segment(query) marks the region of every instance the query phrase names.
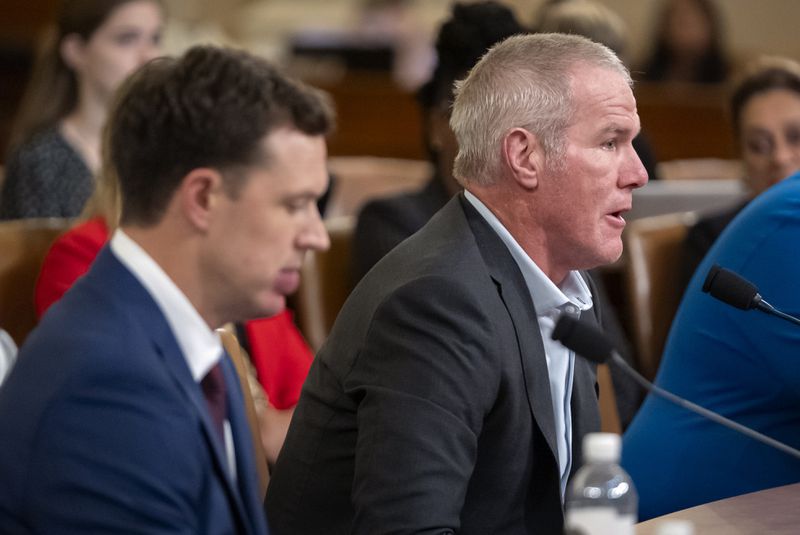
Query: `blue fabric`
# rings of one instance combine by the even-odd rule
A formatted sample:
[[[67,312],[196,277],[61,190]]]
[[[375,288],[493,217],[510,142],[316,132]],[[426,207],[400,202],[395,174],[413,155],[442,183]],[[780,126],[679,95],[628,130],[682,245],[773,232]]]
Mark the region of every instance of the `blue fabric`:
[[[773,187],[749,204],[731,223],[703,260],[691,281],[672,327],[655,383],[679,395],[796,448],[800,448],[800,328],[762,312],[737,310],[700,291],[709,268],[716,263],[738,273],[755,284],[766,301],[788,313],[800,317],[800,173]],[[714,500],[800,481],[800,461],[654,397],[649,396],[624,436],[622,461],[640,493],[640,521]]]
[[[238,481],[232,481],[226,469],[223,447],[214,432],[201,390],[194,380],[164,317],[150,295],[108,249],[104,247],[90,271],[47,314],[20,351],[20,358],[0,392],[0,524],[4,533],[107,533],[264,534],[266,527],[258,494],[251,442],[238,381],[229,357],[222,361],[228,392],[229,416],[237,455]]]

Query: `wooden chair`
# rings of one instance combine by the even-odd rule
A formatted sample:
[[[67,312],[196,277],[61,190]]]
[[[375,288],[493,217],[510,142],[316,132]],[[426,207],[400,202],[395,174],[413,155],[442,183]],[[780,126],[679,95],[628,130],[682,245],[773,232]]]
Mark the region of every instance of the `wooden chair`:
[[[736,145],[726,113],[725,105],[728,98],[724,85],[702,85],[675,83],[652,83],[642,82],[636,84],[635,91],[637,108],[643,129],[655,152],[661,161],[690,158],[737,158]]]
[[[640,373],[651,380],[655,377],[670,327],[682,296],[681,269],[682,243],[687,231],[697,220],[695,212],[683,212],[644,218],[631,222],[624,235],[627,259],[626,284],[630,307],[634,341]]]
[[[17,345],[21,346],[29,332],[35,327],[37,320],[34,305],[34,291],[41,265],[48,250],[57,237],[72,225],[72,219],[29,219],[4,222],[0,223],[0,327],[9,333]]]
[[[428,161],[420,160],[364,156],[341,156],[328,158],[328,167],[337,179],[326,212],[326,217],[331,218],[350,215],[356,216],[365,202],[374,198],[395,195],[421,188],[433,175],[433,167]]]
[[[332,327],[338,313],[352,289],[351,258],[351,243],[355,220],[353,216],[344,216],[326,220],[325,224],[330,236],[331,243],[329,251],[308,253],[301,271],[301,283],[294,300],[294,304],[300,328],[315,353],[321,347]]]
[[[261,498],[265,497],[269,479],[269,474],[266,455],[261,440],[258,415],[256,410],[254,398],[251,392],[251,381],[248,360],[233,331],[233,326],[217,329],[224,347],[231,358],[236,369],[243,395],[247,420],[250,428],[258,480]]]
[[[616,396],[609,367],[608,364],[601,364],[597,366],[597,378],[599,389],[599,403],[601,422],[601,432],[621,434],[622,430],[618,409],[616,401]]]

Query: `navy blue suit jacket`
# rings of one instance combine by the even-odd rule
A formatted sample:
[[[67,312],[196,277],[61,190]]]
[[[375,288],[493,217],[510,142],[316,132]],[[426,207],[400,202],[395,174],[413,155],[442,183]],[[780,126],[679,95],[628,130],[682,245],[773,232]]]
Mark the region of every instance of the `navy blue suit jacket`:
[[[90,270],[49,312],[21,349],[18,362],[0,391],[0,525],[6,533],[112,533],[264,534],[267,530],[258,492],[251,440],[242,402],[242,394],[230,358],[222,359],[228,394],[229,415],[238,463],[236,480],[227,474],[223,445],[216,435],[202,394],[162,312],[140,282],[105,247]]]

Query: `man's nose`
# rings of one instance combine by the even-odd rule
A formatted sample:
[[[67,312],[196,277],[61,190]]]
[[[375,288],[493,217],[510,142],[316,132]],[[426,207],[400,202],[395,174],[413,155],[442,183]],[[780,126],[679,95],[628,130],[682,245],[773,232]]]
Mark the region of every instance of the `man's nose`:
[[[301,235],[300,240],[300,247],[306,250],[324,251],[329,249],[330,245],[330,238],[327,230],[319,212],[314,205],[314,213],[308,226]]]

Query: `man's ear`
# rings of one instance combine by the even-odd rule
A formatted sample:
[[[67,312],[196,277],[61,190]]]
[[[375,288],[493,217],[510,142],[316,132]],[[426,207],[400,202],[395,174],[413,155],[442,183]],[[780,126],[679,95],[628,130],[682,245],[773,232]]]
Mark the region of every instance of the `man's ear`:
[[[78,72],[82,71],[83,67],[85,63],[84,58],[84,53],[85,43],[83,39],[80,35],[73,33],[65,36],[61,41],[59,48],[59,52],[65,64],[71,69]]]
[[[221,195],[226,195],[222,175],[218,170],[211,168],[195,168],[185,175],[178,189],[179,203],[184,217],[195,227],[201,230],[207,230],[215,204],[219,202]]]
[[[544,156],[543,148],[534,134],[523,128],[514,128],[508,132],[504,138],[502,147],[504,160],[515,181],[524,189],[532,190],[537,189],[543,168]]]

